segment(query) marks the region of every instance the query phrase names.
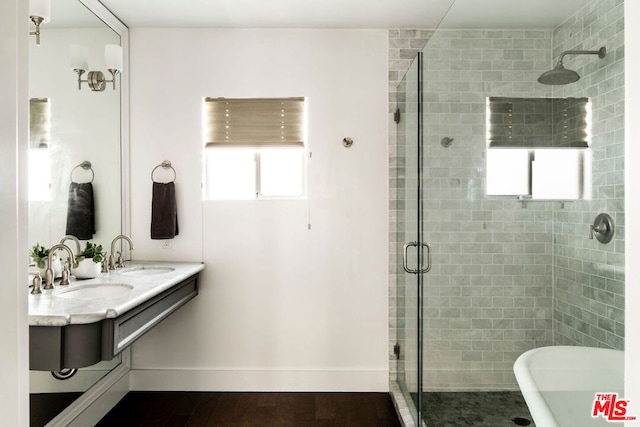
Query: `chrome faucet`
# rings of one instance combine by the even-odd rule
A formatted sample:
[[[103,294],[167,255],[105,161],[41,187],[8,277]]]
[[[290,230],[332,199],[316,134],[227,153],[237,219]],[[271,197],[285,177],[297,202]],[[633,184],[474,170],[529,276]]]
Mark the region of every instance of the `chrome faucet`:
[[[66,240],[71,240],[75,241],[77,250],[76,251],[75,253],[77,254],[81,252],[81,245],[79,240],[76,236],[72,235],[65,235],[60,241],[60,243],[65,243]]]
[[[48,266],[45,273],[45,285],[42,289],[48,290],[53,288],[54,273],[52,267],[52,257],[56,250],[61,249],[66,250],[69,256],[69,261],[71,264],[75,263],[75,259],[72,251],[66,244],[60,243],[51,247],[48,256]],[[68,272],[65,276],[64,274],[60,284],[61,285],[69,285]],[[65,264],[65,269],[67,268]]]
[[[117,236],[112,240],[111,245],[111,253],[109,257],[109,270],[114,270],[117,268],[121,268],[125,267],[121,252],[117,251],[117,260],[116,257],[115,245],[117,240],[122,239],[128,241],[130,250],[134,249],[132,240],[125,235],[121,235],[123,234]]]

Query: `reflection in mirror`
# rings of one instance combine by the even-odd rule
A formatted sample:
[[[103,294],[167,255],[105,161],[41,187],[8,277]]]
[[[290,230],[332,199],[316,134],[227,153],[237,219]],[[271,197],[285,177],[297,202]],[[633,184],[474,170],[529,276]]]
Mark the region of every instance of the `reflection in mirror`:
[[[40,371],[30,371],[30,409],[31,425],[38,426],[43,426],[74,401],[121,362],[120,355],[109,362],[101,362],[95,365],[81,369],[68,379],[62,380],[56,379],[50,372]]]
[[[38,243],[48,248],[59,242],[67,233],[69,191],[72,181],[83,183],[93,180],[95,231],[82,237],[106,246],[113,237],[122,233],[121,158],[121,85],[117,84],[115,90],[110,83],[104,92],[94,92],[85,86],[82,90],[78,89],[77,75],[70,66],[71,45],[83,46],[88,54],[87,59],[89,70],[108,70],[105,61],[105,45],[121,45],[121,37],[79,0],[55,0],[51,6],[51,19],[38,47],[30,38],[29,54],[30,138],[29,167],[29,218],[28,241],[30,247]],[[36,419],[42,426],[121,362],[120,355],[111,361],[81,369],[68,380],[55,379],[49,372],[30,372],[30,388],[32,403],[32,426]],[[91,163],[91,171],[76,167],[86,161]]]
[[[29,163],[31,170],[39,171],[39,179],[33,179],[29,180],[29,201],[50,201],[50,154],[49,149],[51,128],[50,103],[48,98],[31,98],[29,105],[29,117],[30,125],[29,134],[30,138],[29,155]]]
[[[48,98],[31,98],[29,105],[29,109],[30,129],[29,133],[30,139],[30,148],[48,148],[50,141],[51,124],[50,109],[50,103]]]
[[[32,186],[49,187],[49,197],[44,200],[30,199],[30,216],[29,239],[30,247],[36,243],[49,247],[58,242],[66,234],[67,210],[71,173],[75,167],[85,161],[91,162],[95,178],[93,182],[95,218],[95,232],[90,239],[104,245],[121,232],[120,171],[120,89],[93,92],[87,88],[78,91],[77,78],[70,65],[70,50],[72,45],[81,45],[87,47],[89,68],[94,69],[105,69],[104,56],[105,45],[119,43],[119,36],[94,16],[94,26],[57,28],[52,20],[48,28],[46,42],[30,48],[30,97],[35,98],[48,98],[50,107],[50,131],[48,157],[49,167],[34,164],[29,173],[29,180]],[[84,6],[73,0],[66,0],[53,3],[52,8],[68,3],[88,12]],[[84,176],[78,176],[79,182],[87,181]]]

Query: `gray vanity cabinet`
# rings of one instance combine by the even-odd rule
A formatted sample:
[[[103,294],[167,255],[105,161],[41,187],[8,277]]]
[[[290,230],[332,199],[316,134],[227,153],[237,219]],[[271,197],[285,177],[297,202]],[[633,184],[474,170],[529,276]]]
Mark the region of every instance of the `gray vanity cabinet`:
[[[29,326],[30,370],[53,371],[90,366],[104,360],[110,360],[140,337],[193,298],[198,294],[197,284],[199,275],[195,274],[130,310],[115,318],[107,318],[101,321],[87,324],[70,324],[62,326]]]

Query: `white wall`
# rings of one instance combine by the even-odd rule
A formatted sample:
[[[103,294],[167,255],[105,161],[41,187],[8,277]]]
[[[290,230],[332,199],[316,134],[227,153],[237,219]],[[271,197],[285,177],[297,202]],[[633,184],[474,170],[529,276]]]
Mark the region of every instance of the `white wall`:
[[[0,195],[0,241],[5,249],[0,261],[0,269],[2,280],[2,297],[0,301],[0,340],[2,347],[0,354],[0,410],[3,425],[20,427],[29,425],[28,376],[28,347],[26,274],[28,266],[26,236],[27,216],[26,187],[26,166],[28,94],[27,41],[27,14],[28,2],[17,0],[7,0],[0,3],[0,121],[0,177],[2,184]]]
[[[625,169],[625,211],[626,255],[625,270],[626,276],[625,299],[626,303],[625,312],[625,399],[630,399],[632,407],[629,411],[630,415],[640,416],[640,354],[640,311],[637,306],[640,301],[640,267],[638,260],[640,253],[640,225],[637,220],[640,216],[640,151],[640,131],[636,121],[640,114],[640,82],[637,77],[640,72],[640,26],[631,24],[640,21],[640,1],[624,1],[625,11],[625,114],[626,118],[625,129],[626,136]]]
[[[206,266],[198,298],[133,345],[133,389],[249,390],[388,390],[388,276],[387,35],[385,30],[223,30],[135,29],[131,30],[131,126],[132,232],[135,259],[203,260]],[[203,97],[248,97],[307,96],[309,148],[313,155],[309,163],[309,201],[201,202],[201,114]],[[149,238],[150,171],[163,160],[170,160],[176,169],[180,232],[168,250]],[[342,138],[350,136],[356,143],[349,149],[342,147]]]

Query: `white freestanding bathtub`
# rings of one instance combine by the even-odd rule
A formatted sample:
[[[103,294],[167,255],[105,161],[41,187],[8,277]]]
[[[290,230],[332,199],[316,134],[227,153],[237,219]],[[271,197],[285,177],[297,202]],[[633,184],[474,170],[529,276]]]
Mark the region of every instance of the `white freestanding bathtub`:
[[[586,347],[560,346],[551,346],[530,350],[518,357],[513,368],[517,381],[537,427],[570,427],[613,426],[603,417],[592,418],[592,413],[596,393],[617,393],[622,400],[624,385],[624,351]]]

